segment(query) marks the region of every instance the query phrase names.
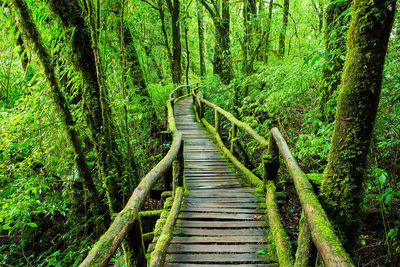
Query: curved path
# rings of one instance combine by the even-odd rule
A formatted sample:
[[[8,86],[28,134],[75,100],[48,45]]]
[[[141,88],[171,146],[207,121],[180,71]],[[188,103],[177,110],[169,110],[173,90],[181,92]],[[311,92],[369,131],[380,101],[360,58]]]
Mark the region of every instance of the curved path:
[[[192,98],[187,98],[175,104],[175,117],[178,130],[182,131],[185,142],[184,152],[185,166],[185,180],[188,191],[174,230],[174,236],[168,249],[165,266],[186,266],[278,266],[273,246],[268,240],[268,230],[263,208],[253,189],[247,187],[236,173],[231,163],[223,157],[209,137],[204,133],[204,129],[195,120],[192,109]]]

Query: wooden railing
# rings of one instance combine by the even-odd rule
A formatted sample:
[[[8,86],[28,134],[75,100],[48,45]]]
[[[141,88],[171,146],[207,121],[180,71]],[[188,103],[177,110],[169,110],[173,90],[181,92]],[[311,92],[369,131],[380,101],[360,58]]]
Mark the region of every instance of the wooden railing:
[[[117,250],[125,240],[129,248],[135,250],[131,252],[137,256],[137,254],[144,254],[138,257],[145,261],[142,237],[140,227],[135,227],[138,223],[140,211],[154,185],[161,179],[168,170],[172,168],[172,193],[174,198],[174,202],[170,214],[165,224],[161,235],[152,254],[150,266],[161,266],[164,260],[166,249],[171,239],[170,228],[174,225],[182,200],[184,189],[183,177],[184,165],[183,152],[184,150],[182,134],[178,132],[175,124],[174,113],[174,103],[183,96],[184,90],[189,96],[194,84],[179,87],[170,93],[170,98],[167,102],[168,126],[173,135],[171,147],[166,155],[141,181],[132,194],[123,210],[117,215],[109,228],[102,237],[98,240],[80,266],[106,266]]]
[[[341,245],[326,214],[318,200],[309,181],[299,167],[277,127],[271,129],[269,141],[261,136],[247,124],[237,119],[229,112],[202,98],[202,95],[196,90],[192,90],[193,103],[197,119],[202,122],[209,131],[215,138],[220,148],[250,183],[266,192],[267,213],[271,230],[273,234],[280,266],[301,266],[300,262],[303,262],[304,253],[296,253],[296,258],[294,261],[291,251],[289,240],[284,230],[280,221],[275,200],[275,184],[279,167],[279,155],[281,155],[294,182],[303,210],[305,220],[303,220],[300,228],[302,237],[299,241],[298,250],[306,251],[305,246],[312,242],[307,242],[307,234],[309,239],[311,238],[321,257],[326,266],[354,266],[350,258]],[[263,179],[260,179],[235,158],[231,150],[226,147],[221,138],[220,131],[220,114],[232,123],[231,136],[231,144],[236,139],[237,129],[242,129],[264,148],[263,165],[264,169],[263,174]],[[214,127],[204,118],[205,108],[206,106],[214,110]]]

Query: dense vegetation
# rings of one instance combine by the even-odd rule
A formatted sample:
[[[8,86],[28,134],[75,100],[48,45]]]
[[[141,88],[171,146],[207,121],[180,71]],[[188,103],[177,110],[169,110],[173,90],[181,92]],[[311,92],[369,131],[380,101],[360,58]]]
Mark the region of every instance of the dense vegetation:
[[[21,0],[2,0],[1,4],[0,81],[0,265],[33,266],[67,266],[79,264],[95,242],[108,226],[112,217],[120,210],[141,178],[161,159],[164,145],[159,133],[165,130],[165,102],[173,89],[181,84],[199,81],[205,98],[229,111],[263,135],[268,137],[271,126],[279,126],[304,171],[321,182],[323,176],[321,200],[327,207],[355,261],[359,266],[399,265],[400,243],[399,223],[400,188],[400,12],[395,13],[393,27],[390,15],[395,11],[395,1],[299,0],[240,1],[144,0],[129,1],[121,0],[53,0],[43,1]],[[351,66],[364,67],[373,87],[377,114],[368,117],[372,134],[358,144],[349,158],[359,173],[347,174],[333,163],[336,153],[331,139],[341,114],[335,118],[337,103],[346,98],[338,97],[340,89],[355,90]],[[245,136],[240,136],[236,154],[256,174],[261,176],[260,147]],[[343,185],[360,173],[357,187],[353,187],[358,193],[347,202],[348,211],[339,210],[329,181],[344,179]],[[379,18],[383,30],[387,30],[388,44],[375,47],[367,42],[374,39],[365,35],[371,29],[370,16]],[[357,47],[377,49],[370,56],[375,62],[360,62],[345,53]],[[292,182],[283,167],[280,171],[280,189],[290,188]],[[379,56],[384,62],[383,74],[369,72],[368,65],[379,65]],[[354,231],[349,242],[346,231],[361,221],[366,222],[360,232]],[[350,29],[352,18],[366,27]],[[227,122],[223,120],[222,135],[229,135]],[[347,220],[337,221],[338,214],[349,216]],[[354,210],[363,211],[362,218],[353,215]],[[345,176],[331,178],[339,171]],[[296,206],[287,210],[294,216]],[[377,7],[370,7],[368,2],[377,2]],[[213,114],[206,114],[211,121]]]

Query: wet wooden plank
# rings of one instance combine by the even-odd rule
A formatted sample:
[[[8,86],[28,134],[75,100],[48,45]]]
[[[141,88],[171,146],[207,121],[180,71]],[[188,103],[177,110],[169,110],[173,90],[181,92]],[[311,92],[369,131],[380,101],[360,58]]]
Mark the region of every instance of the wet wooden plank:
[[[267,225],[265,221],[205,221],[201,220],[197,221],[191,220],[177,220],[177,221],[176,225],[183,228],[216,228],[255,228],[266,227]]]
[[[202,190],[206,192],[191,192],[190,191],[189,196],[197,198],[230,198],[233,196],[236,198],[252,198],[255,196],[251,193],[239,192],[212,192],[210,193],[206,191],[208,190]]]
[[[193,207],[185,207],[181,210],[184,212],[210,212],[231,213],[236,213],[255,214],[264,214],[264,210],[260,208],[261,209],[251,209],[241,208],[243,209],[237,208],[220,208],[222,207],[216,208],[209,208],[201,207],[203,208]]]
[[[207,193],[211,194],[218,193],[224,193],[228,192],[224,189],[214,189],[204,190],[198,189],[200,190],[192,190],[189,192],[194,193]],[[254,193],[254,189],[250,188],[242,188],[244,187],[230,190],[228,191],[232,193],[232,194],[237,193]]]
[[[272,262],[267,255],[261,255],[257,253],[242,253],[240,254],[167,254],[168,262],[200,262],[209,263],[216,262],[214,263],[228,262],[226,263],[233,262]]]
[[[220,243],[267,243],[268,241],[266,236],[262,235],[255,236],[253,235],[251,236],[200,236],[202,237],[195,236],[191,236],[183,237],[175,236],[171,241],[172,244],[194,244],[209,243],[211,244]]]
[[[187,202],[185,201],[184,207],[196,207],[201,208],[205,207],[214,208],[258,208],[261,206],[257,203],[245,203],[241,202],[235,203],[213,202]]]
[[[233,264],[235,265],[229,264],[211,264],[213,265],[200,263],[199,264],[187,263],[167,263],[163,266],[168,267],[279,267],[279,265],[278,263],[258,264]]]
[[[228,220],[226,219],[233,220],[264,220],[264,216],[258,216],[250,214],[230,213],[214,213],[194,212],[181,212],[178,218],[183,219],[216,219],[220,220],[223,219]]]
[[[266,246],[263,244],[254,244],[246,245],[248,244],[222,245],[214,245],[206,244],[208,245],[186,244],[171,244],[168,249],[166,253],[183,253],[187,252],[194,253],[249,253],[253,252],[255,253],[260,250],[265,250]]]
[[[188,228],[180,228],[178,227],[174,229],[174,235],[185,236],[265,236],[266,234],[266,230],[264,229],[210,229]]]
[[[242,202],[246,203],[253,202],[259,202],[261,201],[257,198],[253,196],[254,197],[244,198],[202,198],[197,198],[189,196],[190,197],[185,197],[186,202],[193,202],[191,203],[198,202],[223,202],[233,203]]]

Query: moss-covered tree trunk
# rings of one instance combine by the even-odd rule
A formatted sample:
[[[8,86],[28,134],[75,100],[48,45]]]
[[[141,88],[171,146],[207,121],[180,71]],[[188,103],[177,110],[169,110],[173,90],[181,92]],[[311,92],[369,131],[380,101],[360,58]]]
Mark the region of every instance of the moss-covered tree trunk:
[[[284,0],[283,13],[282,22],[282,26],[279,38],[279,54],[282,56],[286,55],[285,54],[285,42],[287,29],[289,13],[289,0]]]
[[[345,248],[351,253],[357,240],[362,210],[364,172],[381,89],[382,72],[389,38],[394,17],[396,1],[386,1],[354,0],[351,24],[347,40],[347,54],[345,60],[337,108],[335,126],[329,153],[328,164],[325,170],[323,184],[321,190],[324,206],[332,222],[338,230]]]
[[[256,28],[257,23],[256,21],[257,11],[256,0],[243,0],[243,27],[244,29],[242,45],[243,57],[243,70],[245,74],[252,74],[254,70],[253,65],[250,59],[250,56],[254,48],[254,38],[253,38]]]
[[[48,2],[49,6],[54,13],[59,16],[65,28],[74,30],[71,39],[71,43],[74,59],[72,62],[75,68],[82,73],[83,79],[83,85],[84,115],[88,126],[91,132],[91,136],[96,149],[98,161],[97,162],[99,175],[107,189],[106,193],[111,212],[117,212],[122,209],[124,192],[123,188],[125,183],[122,162],[123,157],[116,142],[116,129],[114,125],[113,118],[108,102],[108,97],[106,87],[100,86],[98,77],[102,75],[96,70],[99,66],[99,58],[96,59],[92,45],[91,29],[86,22],[83,16],[85,12],[77,0],[52,0]]]
[[[206,74],[205,57],[205,42],[204,35],[203,8],[199,2],[198,1],[197,8],[198,27],[199,45],[199,50],[200,70],[200,76],[205,78]]]
[[[271,36],[272,36],[271,32],[272,26],[271,28],[273,11],[274,0],[270,0],[268,6],[268,13],[266,22],[265,27],[265,39],[262,44],[259,54],[258,53],[259,60],[263,61],[266,64],[268,64],[268,59],[269,55],[270,45]]]
[[[90,193],[90,198],[93,205],[93,209],[95,217],[104,215],[103,205],[96,187],[93,180],[91,171],[87,163],[83,150],[80,136],[76,129],[77,128],[76,123],[72,116],[58,82],[58,78],[55,73],[55,69],[50,55],[46,47],[44,46],[41,35],[33,21],[31,12],[26,4],[25,0],[11,0],[12,6],[17,14],[17,22],[19,27],[37,54],[38,58],[44,69],[45,75],[51,90],[51,95],[61,117],[63,122],[75,155],[75,162],[80,176],[84,181],[87,188]],[[98,234],[103,230],[98,228]]]
[[[218,1],[213,1],[212,6],[208,4],[205,0],[200,0],[200,1],[206,9],[210,15],[213,21],[215,28],[215,44],[213,66],[213,73],[218,75],[225,84],[229,84],[233,77],[232,64],[230,46],[230,38],[229,34],[230,30],[230,17],[229,0],[222,0],[220,5]]]
[[[172,41],[172,60],[171,64],[173,84],[180,84],[182,80],[182,66],[181,61],[182,55],[181,40],[180,35],[181,37],[180,28],[180,0],[167,0],[168,8],[171,14]]]
[[[325,59],[325,63],[322,69],[321,93],[320,104],[321,120],[331,122],[334,120],[333,111],[326,108],[327,103],[332,95],[337,89],[340,83],[341,75],[342,73],[346,48],[345,38],[349,27],[349,21],[345,13],[351,7],[351,0],[343,0],[339,1],[335,0],[330,2],[325,11],[325,39],[324,41],[326,58]]]

